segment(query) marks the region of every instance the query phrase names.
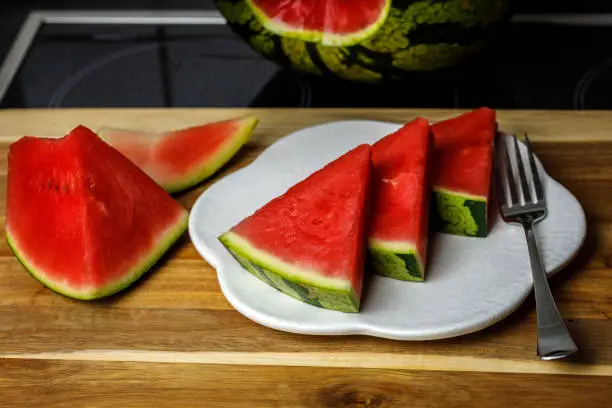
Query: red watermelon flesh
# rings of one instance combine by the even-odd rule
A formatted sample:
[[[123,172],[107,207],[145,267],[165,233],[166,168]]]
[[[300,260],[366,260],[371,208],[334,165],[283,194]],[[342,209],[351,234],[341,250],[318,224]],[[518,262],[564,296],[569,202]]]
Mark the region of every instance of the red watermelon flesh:
[[[496,130],[496,117],[494,109],[480,108],[434,124],[431,128],[434,135],[436,148],[432,185],[436,207],[437,230],[458,235],[485,237],[488,232],[488,209],[493,153],[493,141]]]
[[[187,224],[187,211],[135,165],[85,127],[79,126],[61,139],[49,139],[25,136],[11,145],[9,150],[6,219],[6,234],[11,247],[28,271],[45,285],[64,295],[80,299],[94,299],[112,294],[128,286],[146,272],[184,231]]]
[[[489,108],[483,107],[465,113],[433,124],[431,128],[435,138],[436,150],[445,150],[449,149],[456,150],[466,146],[477,145],[488,145],[492,144],[496,127],[496,116],[495,111]]]
[[[492,148],[488,145],[475,145],[456,150],[442,150],[437,152],[436,156],[434,172],[434,186],[447,190],[477,197],[487,197],[489,193],[489,189],[491,177],[492,155]]]
[[[372,149],[372,161],[375,169],[376,179],[372,218],[369,234],[369,249],[374,271],[382,275],[404,280],[423,280],[425,273],[430,189],[429,182],[429,170],[433,148],[433,143],[427,119],[417,118],[375,143]]]
[[[293,36],[309,41],[318,42],[329,45],[350,45],[358,42],[375,33],[384,22],[388,14],[391,4],[391,0],[287,0],[283,1],[273,0],[245,0],[264,27],[275,33],[289,37]]]
[[[257,118],[253,116],[226,120],[160,133],[149,133],[142,131],[105,127],[97,131],[101,138],[121,152],[170,193],[182,191],[195,185],[208,178],[221,168],[250,138],[258,122]]]
[[[302,181],[289,188],[284,194],[272,200],[223,234],[219,239],[246,269],[270,285],[296,298],[320,307],[347,312],[358,312],[362,286],[365,246],[370,170],[370,145],[360,145],[317,171]]]

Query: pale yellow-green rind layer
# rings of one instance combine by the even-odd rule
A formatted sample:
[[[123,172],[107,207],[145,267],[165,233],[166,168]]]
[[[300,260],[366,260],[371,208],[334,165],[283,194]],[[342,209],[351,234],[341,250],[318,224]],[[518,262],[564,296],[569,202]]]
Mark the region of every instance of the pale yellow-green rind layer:
[[[425,280],[425,271],[423,263],[418,254],[414,245],[409,243],[369,239],[368,247],[370,258],[370,263],[375,273],[395,279],[409,281],[415,281],[420,282]]]
[[[242,119],[243,123],[240,128],[216,154],[206,159],[202,166],[186,175],[180,179],[172,180],[163,183],[162,187],[169,193],[176,193],[187,189],[205,180],[210,177],[215,173],[232,158],[249,139],[252,135],[259,121],[257,117],[253,116],[249,116]]]
[[[434,196],[432,200],[435,206],[435,215],[437,223],[436,228],[438,231],[455,235],[477,237],[486,237],[488,232],[487,217],[487,210],[488,202],[486,197],[473,195],[451,191],[446,189],[434,187],[433,192]]]
[[[479,195],[475,195],[463,192],[455,191],[436,186],[432,186],[432,190],[437,193],[443,193],[445,194],[463,198],[467,200],[482,201],[486,201],[487,197]]]
[[[81,300],[92,300],[112,295],[125,289],[137,280],[154,266],[155,264],[177,240],[186,231],[188,223],[188,212],[184,211],[173,227],[169,228],[160,240],[158,245],[152,249],[142,260],[125,273],[123,278],[109,285],[97,288],[79,289],[70,287],[68,283],[65,284],[57,282],[50,278],[42,271],[35,268],[19,250],[19,246],[11,236],[9,229],[5,230],[8,243],[10,247],[18,259],[29,273],[36,279],[50,289],[65,296]]]
[[[219,237],[220,242],[224,245],[242,266],[252,274],[264,282],[278,290],[301,301],[320,307],[341,312],[352,313],[359,313],[360,303],[360,297],[352,287],[350,281],[323,277],[315,271],[310,271],[295,267],[283,261],[264,251],[258,249],[246,240],[233,232],[229,231]]]
[[[254,15],[263,27],[276,34],[281,36],[300,39],[305,41],[317,43],[330,46],[349,46],[357,44],[375,34],[385,22],[391,7],[391,0],[386,0],[384,7],[381,11],[378,19],[370,25],[358,31],[348,34],[338,34],[326,33],[322,31],[304,30],[293,28],[287,25],[273,21],[258,7],[254,4],[252,0],[245,0],[252,10]]]

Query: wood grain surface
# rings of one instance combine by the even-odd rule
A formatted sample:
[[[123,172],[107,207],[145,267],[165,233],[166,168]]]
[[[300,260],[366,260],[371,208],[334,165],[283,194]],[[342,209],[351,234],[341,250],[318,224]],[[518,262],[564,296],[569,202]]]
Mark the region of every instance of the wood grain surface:
[[[501,131],[528,133],[547,171],[576,195],[587,212],[588,228],[586,244],[573,262],[549,281],[556,301],[581,350],[577,356],[567,361],[538,362],[535,352],[536,327],[534,303],[531,297],[507,319],[477,333],[451,339],[423,342],[403,342],[360,336],[307,336],[280,332],[257,325],[233,310],[219,289],[215,272],[197,253],[186,235],[155,268],[128,290],[104,300],[85,302],[72,300],[50,291],[32,278],[17,261],[3,238],[0,242],[0,407],[122,406],[127,407],[203,407],[459,407],[610,406],[612,384],[612,112],[497,111]],[[10,143],[25,135],[59,137],[80,123],[95,129],[109,125],[159,131],[254,113],[261,119],[252,140],[212,179],[176,198],[189,209],[199,194],[218,179],[251,162],[264,148],[285,135],[303,127],[344,119],[368,119],[406,122],[419,115],[435,120],[457,115],[459,111],[438,110],[194,109],[159,110],[155,109],[0,110],[0,221],[4,222],[7,150]]]

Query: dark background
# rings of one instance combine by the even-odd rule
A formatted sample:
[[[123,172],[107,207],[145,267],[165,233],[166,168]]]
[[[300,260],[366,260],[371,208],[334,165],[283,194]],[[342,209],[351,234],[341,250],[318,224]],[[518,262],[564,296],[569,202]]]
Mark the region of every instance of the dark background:
[[[124,10],[151,9],[156,10],[215,9],[213,0],[174,0],[170,1],[136,0],[88,0],[84,1],[74,0],[22,0],[18,1],[8,0],[0,2],[0,60],[2,60],[8,51],[12,42],[20,27],[30,11],[35,10],[62,10],[71,9],[94,10],[107,10],[109,9]]]
[[[449,72],[435,73],[408,81],[403,85],[387,87],[371,86],[302,77],[288,71],[280,72],[269,81],[261,72],[270,68],[226,29],[217,38],[220,46],[201,68],[190,76],[181,72],[171,79],[169,86],[155,77],[157,64],[139,60],[147,69],[138,72],[137,77],[146,83],[140,89],[129,82],[117,83],[118,74],[111,70],[97,71],[102,75],[71,89],[71,98],[64,98],[59,106],[220,106],[289,107],[416,107],[471,108],[485,105],[500,109],[612,109],[612,50],[609,46],[612,39],[612,26],[573,26],[536,23],[514,25],[505,31],[491,49],[472,63]],[[76,51],[63,52],[63,60],[41,46],[24,65],[0,107],[31,107],[48,106],[62,83],[80,67],[90,64],[88,54],[94,53],[95,45],[82,42]],[[22,0],[17,2],[0,2],[0,62],[2,61],[29,12],[33,10],[215,10],[213,0],[177,0],[169,1],[133,0],[77,1],[42,1]],[[612,13],[612,0],[557,1],[520,0],[511,2],[513,14],[545,14]],[[224,65],[222,55],[228,43],[240,54],[246,57],[245,63]],[[191,42],[194,52],[211,50],[214,42]],[[159,96],[155,93],[177,93],[174,99]],[[135,69],[130,61],[118,66]],[[107,87],[98,78],[110,81],[113,86]],[[65,72],[53,76],[62,66]],[[75,67],[73,60],[84,60]],[[250,97],[253,92],[259,92],[255,98]],[[98,88],[87,88],[87,84]]]
[[[20,27],[29,11],[37,9],[88,9],[92,10],[101,9],[154,9],[158,10],[189,9],[209,9],[214,8],[213,0],[175,0],[169,1],[155,0],[89,0],[85,1],[73,0],[22,0],[18,1],[0,1],[0,59],[3,59]],[[568,12],[575,13],[612,12],[612,1],[608,0],[565,1],[553,0],[519,0],[513,2],[513,10],[518,13],[563,13]]]

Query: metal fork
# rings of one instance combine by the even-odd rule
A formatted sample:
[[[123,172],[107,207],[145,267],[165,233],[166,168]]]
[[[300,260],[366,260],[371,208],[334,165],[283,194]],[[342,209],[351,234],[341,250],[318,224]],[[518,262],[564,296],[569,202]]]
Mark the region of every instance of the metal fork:
[[[552,360],[566,357],[577,351],[577,347],[572,338],[558,310],[549,287],[547,278],[538,249],[534,232],[534,225],[544,219],[547,215],[547,206],[544,192],[528,136],[525,133],[525,144],[527,148],[528,160],[532,175],[533,192],[530,186],[516,136],[512,136],[514,146],[515,166],[518,171],[518,184],[512,164],[508,146],[503,135],[500,138],[502,154],[496,148],[495,170],[500,211],[503,219],[509,223],[517,223],[523,226],[525,233],[531,262],[537,318],[537,352],[540,359],[545,360]],[[505,184],[508,188],[510,194],[506,194]],[[503,160],[505,166],[500,165]],[[506,172],[501,172],[504,167]]]

